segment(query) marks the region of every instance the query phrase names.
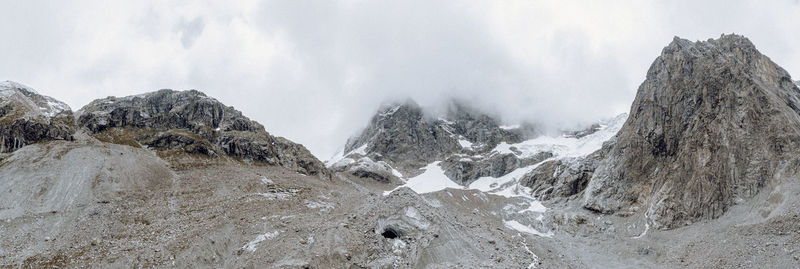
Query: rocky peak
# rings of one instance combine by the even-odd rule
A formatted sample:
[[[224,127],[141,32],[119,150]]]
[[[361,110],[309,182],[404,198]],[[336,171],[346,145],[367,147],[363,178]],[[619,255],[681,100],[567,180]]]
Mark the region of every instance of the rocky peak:
[[[645,80],[639,88],[628,118],[615,138],[589,160],[573,167],[591,176],[583,195],[583,207],[601,213],[640,214],[650,226],[661,228],[679,227],[699,220],[719,217],[737,201],[752,198],[765,186],[797,175],[800,118],[797,110],[800,91],[785,71],[759,52],[747,38],[736,35],[723,35],[718,39],[696,42],[675,38],[652,64]],[[539,171],[539,180],[558,181],[545,179],[549,173]],[[559,170],[550,165],[541,165],[542,169]],[[578,193],[571,189],[568,193]],[[536,180],[527,183],[534,185]]]
[[[493,148],[502,141],[511,144],[520,142],[525,139],[522,129],[518,128],[508,128],[502,127],[498,119],[468,106],[461,102],[454,101],[450,103],[446,118],[451,124],[454,132],[462,136],[471,143],[484,145],[486,149]]]
[[[264,129],[260,124],[245,117],[238,111],[196,90],[178,91],[165,89],[154,92],[126,97],[110,97],[96,100],[87,105],[77,113],[80,124],[95,132],[101,132],[108,128],[132,125],[136,127],[145,127],[162,130],[175,128],[186,129],[202,135],[213,135],[214,130],[227,131],[239,131],[258,132]]]
[[[48,140],[72,140],[74,131],[74,120],[70,107],[64,103],[48,96],[41,95],[32,88],[15,82],[7,81],[0,83],[0,153],[11,152],[25,145]]]
[[[501,143],[515,144],[526,139],[523,129],[518,127],[512,128],[501,126],[497,119],[461,102],[451,101],[442,116],[437,116],[424,110],[412,100],[385,105],[377,112],[362,133],[347,141],[344,154],[330,163],[333,170],[348,171],[356,175],[365,175],[386,183],[394,175],[414,176],[420,173],[419,169],[436,161],[440,162],[448,177],[457,183],[466,185],[483,176],[501,176],[521,166],[532,164],[534,159],[547,158],[545,155],[521,159],[511,153],[497,154],[487,154]],[[360,171],[364,169],[380,167],[380,171]],[[467,156],[479,156],[472,159]]]
[[[360,135],[348,140],[345,148],[345,152],[368,156],[376,161],[388,161],[402,171],[407,172],[415,170],[436,159],[442,158],[447,154],[457,151],[461,149],[457,138],[446,128],[431,117],[426,116],[418,104],[411,100],[407,100],[404,102],[384,105],[373,117],[369,124]]]
[[[124,97],[110,97],[96,100],[85,106],[77,113],[80,126],[85,127],[97,138],[111,142],[151,147],[169,153],[181,152],[216,157],[221,154],[242,159],[282,166],[307,174],[327,174],[327,170],[321,162],[302,146],[286,139],[270,135],[262,125],[243,116],[241,112],[216,100],[196,90],[180,91],[165,89],[154,92]]]

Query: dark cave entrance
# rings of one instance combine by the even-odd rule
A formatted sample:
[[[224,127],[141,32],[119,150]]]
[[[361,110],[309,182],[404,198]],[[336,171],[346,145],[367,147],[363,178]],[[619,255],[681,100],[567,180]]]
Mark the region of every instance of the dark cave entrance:
[[[400,231],[390,227],[386,227],[381,234],[384,237],[389,239],[393,239],[398,238],[402,236],[402,234]]]

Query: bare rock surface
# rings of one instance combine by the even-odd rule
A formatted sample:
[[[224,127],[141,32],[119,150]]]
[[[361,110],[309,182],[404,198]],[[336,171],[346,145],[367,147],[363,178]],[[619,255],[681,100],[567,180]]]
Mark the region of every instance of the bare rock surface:
[[[784,178],[796,178],[798,163],[797,156],[800,137],[800,120],[799,116],[800,91],[785,71],[759,52],[749,40],[741,36],[724,35],[718,39],[696,42],[676,38],[654,62],[638,91],[627,122],[620,131],[616,143],[596,169],[584,196],[584,207],[601,212],[614,212],[622,210],[642,210],[656,227],[671,228],[682,226],[703,219],[720,217],[737,199],[746,199],[754,196],[766,185]]]
[[[698,221],[720,217],[737,203],[758,202],[757,196],[764,188],[778,184],[795,184],[798,174],[798,143],[800,136],[800,120],[798,106],[800,91],[785,71],[759,52],[747,38],[735,35],[724,35],[718,39],[696,42],[675,38],[654,62],[639,89],[627,120],[615,138],[607,142],[602,149],[584,158],[552,161],[543,164],[527,175],[522,184],[533,188],[536,195],[542,199],[564,198],[583,201],[580,206],[596,212],[624,216],[636,215],[655,228],[667,229],[681,227]]]
[[[364,163],[383,162],[403,176],[412,177],[420,173],[419,169],[435,161],[441,161],[443,169],[447,171],[447,176],[457,183],[466,186],[483,176],[502,176],[518,168],[528,166],[550,156],[544,155],[522,158],[514,154],[495,154],[490,152],[501,143],[515,144],[523,141],[536,133],[532,126],[512,127],[501,126],[499,120],[457,101],[452,101],[443,115],[437,116],[424,110],[411,99],[404,102],[387,104],[377,112],[368,125],[360,134],[348,140],[340,159],[334,160],[328,165],[339,171],[348,171],[365,175],[362,169],[355,169],[351,167],[364,167]],[[380,177],[373,177],[377,180],[387,181]]]
[[[275,165],[280,165],[310,175],[322,174],[330,175],[324,165],[304,147],[281,137],[276,137],[269,134],[262,125],[242,115],[242,113],[196,90],[183,91],[162,90],[154,92],[126,97],[111,97],[95,100],[77,112],[79,125],[87,129],[97,138],[108,142],[155,148],[169,154],[177,152],[215,157],[222,155]]]
[[[0,82],[0,153],[12,152],[26,145],[48,140],[72,140],[74,131],[74,119],[69,106],[48,96],[41,95],[31,88],[21,84],[9,81]]]

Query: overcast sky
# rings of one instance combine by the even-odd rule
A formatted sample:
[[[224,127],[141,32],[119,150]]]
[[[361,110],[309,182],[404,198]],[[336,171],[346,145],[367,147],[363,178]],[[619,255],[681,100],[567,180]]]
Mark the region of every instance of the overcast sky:
[[[344,145],[346,138],[363,128],[379,105],[386,100],[412,98],[424,106],[433,107],[452,97],[474,101],[477,107],[501,115],[504,121],[535,120],[554,126],[593,121],[627,111],[650,64],[675,35],[696,41],[719,37],[722,32],[747,35],[762,52],[794,75],[800,78],[800,3],[796,0],[750,1],[500,1],[158,1],[70,1],[0,0],[0,80],[14,80],[68,103],[75,111],[95,98],[135,94],[164,88],[200,90],[262,123],[269,132],[302,143],[323,161]]]

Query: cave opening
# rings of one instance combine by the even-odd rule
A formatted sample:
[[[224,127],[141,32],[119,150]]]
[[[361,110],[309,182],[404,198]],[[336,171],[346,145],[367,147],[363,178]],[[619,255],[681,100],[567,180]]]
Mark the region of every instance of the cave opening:
[[[402,234],[400,231],[390,227],[386,227],[381,234],[384,237],[389,239],[393,239],[398,238],[402,236]]]

